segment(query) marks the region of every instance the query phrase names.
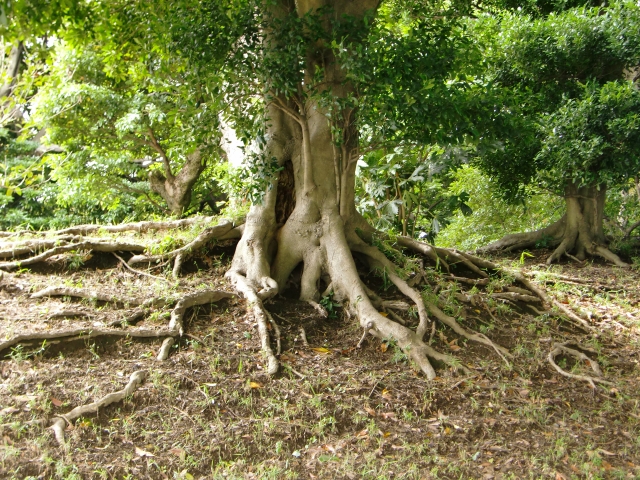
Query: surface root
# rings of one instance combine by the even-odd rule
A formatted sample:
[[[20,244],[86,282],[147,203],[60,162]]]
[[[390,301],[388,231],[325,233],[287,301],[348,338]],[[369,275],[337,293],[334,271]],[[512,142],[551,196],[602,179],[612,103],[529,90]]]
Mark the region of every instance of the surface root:
[[[603,379],[601,370],[597,362],[596,362],[583,353],[578,350],[567,347],[568,343],[554,343],[552,350],[549,353],[547,358],[549,362],[557,372],[566,377],[584,381],[590,384],[592,388],[596,389],[595,382],[608,385],[613,385],[613,383]],[[556,363],[555,358],[562,354],[568,355],[573,357],[580,362],[585,362],[589,364],[594,374],[594,376],[583,375],[575,374],[568,372],[563,369]]]
[[[123,389],[109,394],[97,401],[90,404],[77,407],[66,414],[61,415],[53,420],[51,427],[54,432],[55,438],[60,446],[66,447],[64,432],[66,425],[71,423],[78,418],[90,414],[94,414],[98,412],[100,408],[103,408],[113,403],[119,402],[132,395],[145,378],[147,374],[143,369],[135,372],[131,375],[128,383]]]

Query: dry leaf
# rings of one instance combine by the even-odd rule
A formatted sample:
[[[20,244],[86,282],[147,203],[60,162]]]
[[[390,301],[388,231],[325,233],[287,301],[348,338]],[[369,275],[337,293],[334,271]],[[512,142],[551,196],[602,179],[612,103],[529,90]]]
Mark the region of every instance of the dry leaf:
[[[616,454],[614,453],[600,448],[600,449],[597,450],[605,455],[610,456],[616,456]]]
[[[388,317],[388,313],[384,312],[378,312],[379,314],[385,317]]]
[[[376,414],[375,410],[368,406],[364,406],[364,410],[370,415],[375,417],[376,415]]]
[[[388,350],[388,344],[386,343],[381,343],[379,349],[380,347],[380,351],[384,353],[385,352]]]
[[[572,464],[570,467],[573,472],[576,473],[580,473],[581,471],[576,465]]]
[[[314,351],[323,354],[329,354],[330,352],[330,350],[326,348],[322,347],[315,347],[310,349]]]
[[[261,383],[252,381],[251,383],[250,381],[250,387],[253,389],[257,389],[264,388],[264,387]]]
[[[529,396],[530,391],[528,389],[524,389],[519,391],[520,396],[525,397]]]
[[[602,465],[606,471],[612,470],[613,468],[613,467],[610,463],[605,460],[603,460],[602,463]]]
[[[54,397],[51,397],[51,402],[54,406],[58,407],[62,406],[63,402],[60,400]]]
[[[20,410],[14,407],[7,407],[1,410],[0,411],[0,415],[5,415],[9,414],[16,413],[20,412]]]
[[[140,457],[154,457],[155,455],[149,452],[139,448],[140,447],[135,447],[135,453]]]

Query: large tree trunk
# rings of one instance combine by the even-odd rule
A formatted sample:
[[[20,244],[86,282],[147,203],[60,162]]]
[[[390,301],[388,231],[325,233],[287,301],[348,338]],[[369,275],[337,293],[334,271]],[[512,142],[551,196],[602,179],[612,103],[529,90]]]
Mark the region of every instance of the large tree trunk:
[[[453,364],[450,357],[439,353],[422,341],[430,323],[422,297],[396,274],[394,265],[378,250],[361,239],[355,230],[370,230],[355,210],[355,172],[358,155],[358,136],[352,122],[356,112],[347,108],[331,117],[342,136],[338,142],[333,138],[328,111],[305,93],[293,98],[273,95],[269,110],[267,155],[276,158],[283,168],[267,190],[261,205],[253,205],[247,217],[242,237],[238,244],[231,268],[227,274],[237,288],[249,301],[258,324],[271,373],[278,369],[277,361],[270,348],[266,332],[269,315],[262,305],[262,300],[272,297],[284,289],[293,270],[302,263],[300,298],[317,306],[322,291],[332,291],[335,298],[345,303],[349,312],[357,317],[364,331],[381,338],[394,338],[409,357],[430,378],[435,378],[435,373],[427,357]],[[384,269],[393,283],[416,303],[421,320],[416,332],[381,315],[359,276],[353,255],[354,251],[373,268]],[[330,49],[315,47],[307,59],[306,78],[301,90],[312,84],[316,66],[324,70],[323,86],[335,97],[345,98],[354,91],[344,77],[344,71],[335,60]],[[366,11],[376,7],[378,0],[335,2],[333,13],[339,18],[345,13],[362,17]],[[297,15],[304,15],[309,9],[321,7],[320,2],[296,2],[295,6],[284,1],[281,8],[297,9]],[[435,307],[430,305],[432,313],[455,325],[455,320],[448,317]]]
[[[629,266],[606,247],[606,241],[603,229],[604,208],[606,196],[606,185],[598,185],[578,186],[572,183],[565,188],[566,213],[560,220],[541,230],[519,234],[508,235],[478,250],[482,252],[508,251],[541,245],[556,246],[555,250],[547,260],[549,264],[559,259],[564,255],[568,255],[581,261],[585,259],[587,255],[600,256],[619,266],[625,267]]]

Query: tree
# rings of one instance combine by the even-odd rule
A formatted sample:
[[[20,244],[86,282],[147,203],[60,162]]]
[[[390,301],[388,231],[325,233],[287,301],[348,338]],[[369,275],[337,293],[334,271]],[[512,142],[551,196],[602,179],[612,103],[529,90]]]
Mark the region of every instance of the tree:
[[[118,65],[114,68],[109,43],[99,36],[92,40],[74,38],[74,34],[68,34],[69,42],[60,39],[51,59],[52,66],[34,101],[33,123],[48,130],[48,141],[63,147],[66,155],[64,163],[54,164],[54,173],[58,178],[81,183],[92,177],[96,194],[102,190],[102,198],[114,198],[109,193],[114,189],[148,196],[148,189],[139,186],[141,180],[148,179],[151,190],[165,201],[171,214],[181,216],[190,206],[194,187],[207,164],[220,160],[218,118],[220,98],[204,92],[213,83],[200,72],[192,71],[182,57],[166,51],[167,40],[159,30],[161,22],[152,24],[154,40],[136,37],[139,42],[118,57]],[[158,19],[141,11],[138,15],[153,21]]]
[[[627,265],[607,249],[603,228],[603,211],[607,187],[624,183],[640,170],[640,152],[638,140],[638,88],[624,77],[640,60],[640,9],[633,3],[619,3],[606,8],[578,9],[536,20],[508,15],[499,21],[491,19],[484,26],[491,40],[486,43],[492,79],[506,89],[512,89],[508,107],[503,107],[502,114],[509,126],[501,148],[480,158],[479,163],[485,171],[496,177],[507,196],[517,198],[523,185],[533,181],[565,198],[567,212],[560,220],[545,228],[531,233],[509,235],[485,247],[483,251],[522,248],[542,243],[557,247],[548,260],[549,264],[566,254],[583,260],[587,254],[598,255],[621,266]]]
[[[91,28],[108,48],[107,70],[113,79],[123,78],[121,58],[136,50],[136,38],[145,38],[151,15],[166,27],[167,35],[150,42],[187,60],[192,71],[205,73],[186,81],[212,77],[221,80],[200,87],[209,95],[225,99],[222,114],[244,140],[250,164],[253,204],[239,227],[226,222],[206,230],[190,243],[168,254],[134,255],[127,264],[175,259],[174,275],[178,274],[184,257],[212,238],[240,238],[227,277],[247,300],[257,322],[270,374],[277,372],[278,362],[269,343],[268,324],[271,317],[262,302],[284,291],[293,272],[301,267],[300,298],[322,311],[321,297],[331,297],[357,318],[365,334],[394,341],[428,378],[436,377],[430,359],[464,369],[454,358],[434,350],[423,337],[434,324],[428,314],[461,336],[493,348],[504,360],[511,354],[484,335],[467,330],[412,285],[401,267],[412,266],[402,249],[420,253],[448,271],[453,261],[489,283],[487,270],[500,271],[495,264],[461,252],[430,246],[403,235],[393,238],[372,228],[355,207],[356,166],[364,151],[441,144],[474,146],[480,134],[479,121],[495,108],[493,101],[479,94],[487,91],[487,84],[476,77],[478,56],[461,18],[469,10],[448,2],[400,2],[316,0],[246,0],[198,2],[187,0],[179,2],[156,2],[151,10],[145,2],[89,2],[91,14],[81,28]],[[389,306],[366,286],[358,271],[357,261],[375,270],[413,303],[417,322],[408,326],[381,311]],[[56,246],[31,259],[2,263],[3,269],[30,264],[56,252],[92,248],[107,252],[124,249],[139,254],[144,247],[82,240],[82,244]],[[187,306],[212,300],[208,293],[180,300],[173,312],[168,335],[182,335],[181,318]],[[533,295],[513,291],[511,297],[527,300],[536,295],[549,300],[521,276],[516,277]],[[89,225],[70,231],[86,233],[95,230]],[[163,345],[164,358],[170,348]]]

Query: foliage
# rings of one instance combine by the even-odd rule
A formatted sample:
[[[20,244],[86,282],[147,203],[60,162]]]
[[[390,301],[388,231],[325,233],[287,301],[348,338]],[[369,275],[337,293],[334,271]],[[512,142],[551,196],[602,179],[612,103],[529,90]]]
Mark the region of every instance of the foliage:
[[[635,96],[630,85],[623,86],[625,72],[640,62],[640,7],[630,2],[619,2],[605,8],[579,8],[537,19],[525,15],[507,14],[500,17],[484,17],[474,25],[487,68],[488,79],[502,90],[503,104],[494,116],[496,126],[500,126],[502,134],[495,129],[491,136],[501,138],[497,148],[489,148],[477,158],[477,162],[497,183],[506,196],[514,199],[522,196],[526,183],[539,182],[561,194],[567,181],[590,182],[617,182],[625,179],[615,158],[629,157],[626,161],[627,175],[638,171],[636,143],[632,138],[635,121],[632,110]],[[559,132],[563,131],[577,139],[582,128],[586,137],[573,142],[559,141]],[[624,138],[632,139],[630,143],[614,143]],[[605,115],[606,108],[614,108]],[[603,141],[609,145],[601,148]]]
[[[400,145],[388,153],[383,150],[378,150],[366,155],[360,162],[356,190],[358,197],[357,202],[360,212],[376,227],[383,230],[392,230],[404,235],[419,236],[433,240],[443,226],[447,224],[454,211],[459,210],[467,215],[472,212],[466,202],[470,196],[463,190],[457,194],[446,194],[446,186],[449,182],[448,168],[466,160],[466,153],[464,149],[453,147],[443,148],[435,146],[425,147],[412,147],[408,145]]]
[[[543,227],[561,216],[561,203],[559,198],[554,195],[528,190],[526,203],[515,204],[504,200],[489,177],[473,166],[464,166],[452,173],[453,180],[448,190],[449,195],[458,195],[462,192],[468,192],[470,198],[468,203],[473,213],[467,215],[457,212],[449,225],[444,228],[436,238],[436,243],[441,246],[454,247],[466,250],[472,250],[510,233],[533,230]]]

